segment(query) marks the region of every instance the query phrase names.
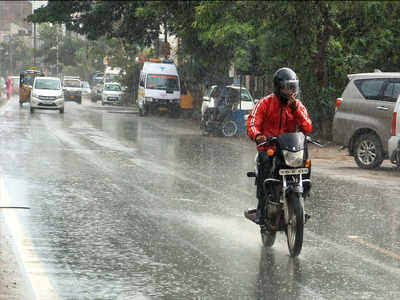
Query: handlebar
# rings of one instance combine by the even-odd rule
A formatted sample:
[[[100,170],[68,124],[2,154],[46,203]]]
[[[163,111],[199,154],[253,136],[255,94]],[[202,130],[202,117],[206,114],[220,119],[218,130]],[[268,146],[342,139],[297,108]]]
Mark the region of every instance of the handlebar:
[[[268,144],[271,144],[277,141],[277,137],[270,136],[272,137],[268,137],[266,141],[256,145],[258,146],[256,147],[266,145]],[[306,142],[311,143],[318,146],[318,147],[323,148],[324,146],[319,142],[315,140],[314,140],[309,136],[305,136]]]
[[[313,144],[319,146],[317,147],[323,148],[324,146],[324,145],[317,141],[312,139],[310,136],[306,136],[306,141]]]
[[[273,144],[271,143],[276,142],[277,138],[277,137],[270,136],[272,137],[268,137],[265,142],[263,142],[259,144],[257,144],[257,146],[261,146],[269,144]]]

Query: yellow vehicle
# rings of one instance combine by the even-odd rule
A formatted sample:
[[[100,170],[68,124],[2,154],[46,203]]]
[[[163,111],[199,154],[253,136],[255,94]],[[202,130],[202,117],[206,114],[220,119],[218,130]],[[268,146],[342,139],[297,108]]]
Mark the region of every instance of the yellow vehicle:
[[[183,83],[181,86],[181,92],[180,105],[180,109],[183,114],[187,116],[189,116],[192,114],[193,110],[193,97],[188,88],[186,83]]]
[[[43,72],[40,71],[36,69],[28,69],[20,74],[19,83],[19,100],[20,106],[22,106],[24,102],[29,102],[30,100],[30,95],[34,79],[37,76],[44,76]]]

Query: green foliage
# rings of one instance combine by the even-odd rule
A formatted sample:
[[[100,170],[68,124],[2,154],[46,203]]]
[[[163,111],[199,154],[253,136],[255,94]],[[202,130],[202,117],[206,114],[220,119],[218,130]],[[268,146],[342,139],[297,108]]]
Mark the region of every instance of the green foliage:
[[[87,52],[97,56],[110,55],[107,49],[111,49],[121,59],[114,63],[126,66],[128,73],[132,74],[136,65],[128,58],[158,40],[161,26],[168,35],[175,34],[179,40],[179,70],[195,89],[201,90],[204,82],[226,82],[229,69],[233,63],[237,69],[254,74],[264,74],[265,82],[270,82],[272,75],[278,67],[289,66],[296,71],[301,81],[302,99],[309,109],[317,129],[333,118],[335,100],[341,93],[347,82],[347,73],[370,72],[377,68],[383,71],[398,71],[400,64],[400,20],[398,16],[400,12],[400,2],[394,1],[218,1],[49,1],[48,7],[39,9],[29,20],[35,22],[65,23],[68,29],[85,35],[92,40],[104,39],[109,40],[117,39],[118,43],[113,42],[103,50],[90,46]],[[79,65],[84,63],[83,54],[79,51],[74,57],[80,57]],[[65,43],[65,52],[69,49]]]
[[[31,66],[33,61],[33,50],[25,45],[24,41],[21,37],[17,35],[13,35],[9,41],[5,41],[0,43],[0,76],[13,75],[19,75],[20,72],[29,66]]]

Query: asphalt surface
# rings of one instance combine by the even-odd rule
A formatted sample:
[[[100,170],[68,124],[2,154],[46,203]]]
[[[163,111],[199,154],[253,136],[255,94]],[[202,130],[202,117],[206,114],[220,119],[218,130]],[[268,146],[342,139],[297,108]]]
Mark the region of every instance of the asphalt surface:
[[[398,298],[400,294],[400,212],[398,206],[399,172],[387,162],[377,171],[359,170],[352,160],[334,147],[311,148],[313,163],[313,191],[305,207],[313,216],[306,227],[304,247],[299,258],[289,258],[284,235],[279,235],[273,248],[267,249],[261,246],[258,227],[243,218],[243,208],[255,206],[254,186],[244,173],[252,169],[255,152],[254,145],[244,138],[200,137],[197,125],[188,120],[157,117],[139,118],[133,109],[103,106],[86,102],[80,106],[68,102],[64,116],[52,111],[38,111],[31,115],[27,106],[20,109],[14,101],[0,111],[2,203],[32,207],[29,211],[8,211],[1,214],[3,231],[1,243],[3,261],[2,270],[10,284],[0,287],[0,299],[39,299],[362,299]]]

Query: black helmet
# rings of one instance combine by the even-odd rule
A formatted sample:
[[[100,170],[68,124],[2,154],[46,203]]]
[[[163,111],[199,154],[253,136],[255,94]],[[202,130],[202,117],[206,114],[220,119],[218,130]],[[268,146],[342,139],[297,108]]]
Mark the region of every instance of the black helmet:
[[[278,98],[282,101],[286,103],[291,93],[295,95],[299,93],[299,81],[295,72],[292,69],[284,67],[286,68],[281,68],[276,71],[273,76],[274,86],[274,91]]]

